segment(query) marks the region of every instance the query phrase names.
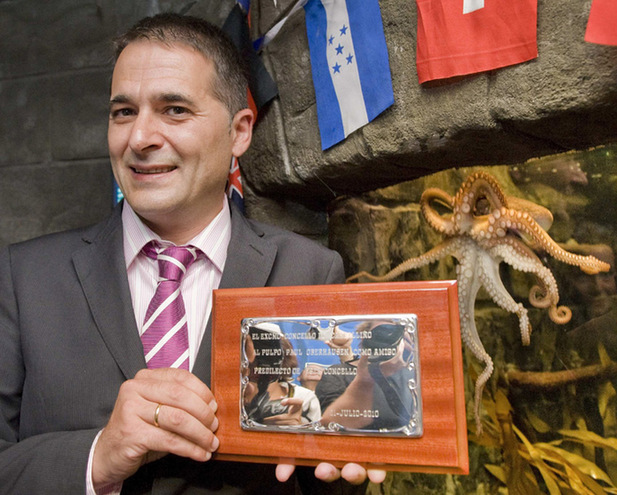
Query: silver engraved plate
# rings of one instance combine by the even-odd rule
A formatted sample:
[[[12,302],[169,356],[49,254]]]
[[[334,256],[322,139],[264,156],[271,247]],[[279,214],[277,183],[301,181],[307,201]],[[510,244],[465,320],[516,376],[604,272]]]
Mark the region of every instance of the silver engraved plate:
[[[324,434],[350,434],[419,437],[423,431],[417,319],[416,314],[315,316],[284,318],[246,318],[242,320],[240,425],[243,429],[254,431],[276,431]]]

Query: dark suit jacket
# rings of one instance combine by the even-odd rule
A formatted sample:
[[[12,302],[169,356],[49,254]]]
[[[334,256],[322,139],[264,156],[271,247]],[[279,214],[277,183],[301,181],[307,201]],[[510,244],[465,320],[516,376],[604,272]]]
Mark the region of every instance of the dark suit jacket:
[[[120,208],[116,208],[110,219],[93,227],[47,236],[5,248],[0,255],[0,493],[35,494],[85,494],[85,477],[88,454],[94,438],[111,414],[120,385],[146,365],[131,303],[123,253]],[[344,276],[340,256],[295,234],[244,219],[237,211],[232,211],[232,237],[220,288],[324,284],[341,282]],[[124,484],[123,491],[130,493],[189,493],[294,493],[293,483],[279,484],[274,481],[272,466],[212,462],[201,464],[171,456],[146,466]],[[210,383],[210,332],[208,328],[192,371],[206,383]]]

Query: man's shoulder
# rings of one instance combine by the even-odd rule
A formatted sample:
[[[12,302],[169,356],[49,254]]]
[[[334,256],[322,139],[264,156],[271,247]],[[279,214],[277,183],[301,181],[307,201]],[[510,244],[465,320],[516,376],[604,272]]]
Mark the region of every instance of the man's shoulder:
[[[237,217],[234,222],[232,212],[232,223],[236,222],[230,246],[230,255],[252,256],[252,251],[261,253],[253,259],[263,261],[270,269],[266,285],[315,285],[337,283],[343,283],[344,277],[343,261],[338,253],[309,238],[282,228],[243,217]]]
[[[290,248],[301,248],[304,250],[313,250],[317,252],[334,254],[334,252],[317,241],[308,237],[277,226],[250,219],[246,219],[256,233],[265,240],[277,245],[277,247]]]
[[[95,224],[47,234],[30,239],[11,244],[6,249],[11,252],[12,257],[25,257],[44,256],[50,259],[56,259],[67,256],[80,247],[93,242],[102,235],[116,227],[117,219],[114,219],[115,214]]]

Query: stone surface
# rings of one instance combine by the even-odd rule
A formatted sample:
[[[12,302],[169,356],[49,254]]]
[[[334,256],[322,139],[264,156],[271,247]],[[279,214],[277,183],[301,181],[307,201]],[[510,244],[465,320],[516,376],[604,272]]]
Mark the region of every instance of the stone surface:
[[[27,239],[35,236],[66,229],[88,225],[105,218],[112,210],[112,177],[108,160],[94,160],[65,163],[51,163],[27,166],[0,167],[0,245]]]
[[[15,0],[0,3],[0,32],[4,33],[0,41],[0,78],[21,76],[109,65],[111,52],[109,42],[112,37],[148,12],[150,2],[124,2],[120,0],[54,0],[53,4],[46,5],[37,0]]]
[[[111,72],[108,68],[103,70],[83,71],[76,74],[64,74],[54,79],[51,85],[52,101],[47,110],[50,120],[50,130],[51,152],[54,160],[72,160],[84,157],[99,157],[104,158],[108,156],[107,145],[107,127],[109,111],[109,84]],[[88,92],[82,89],[88,87]]]
[[[614,82],[617,75],[617,48],[586,43],[583,39],[591,1],[567,0],[556,2],[538,0],[538,58],[529,62],[485,73],[419,85],[415,65],[416,10],[412,5],[402,8],[400,0],[381,0],[380,4],[391,65],[395,104],[372,122],[326,152],[321,152],[303,12],[295,13],[263,54],[279,87],[280,102],[265,111],[256,130],[255,144],[244,163],[245,178],[260,193],[288,191],[304,202],[328,201],[332,190],[339,194],[359,192],[421,176],[431,171],[454,167],[518,162],[529,158],[614,141],[617,132],[617,90]],[[263,31],[292,0],[281,0],[276,9],[271,2],[260,2],[253,12],[258,30]]]
[[[0,170],[5,166],[16,166],[20,164],[29,164],[51,159],[51,154],[49,110],[54,96],[49,91],[49,81],[45,79],[29,79],[24,80],[18,79],[0,80],[0,96],[3,102],[0,123]]]
[[[313,210],[302,204],[283,197],[277,198],[258,196],[246,186],[244,190],[245,200],[245,214],[252,219],[277,226],[297,233],[326,245],[328,241],[328,221],[326,212]]]

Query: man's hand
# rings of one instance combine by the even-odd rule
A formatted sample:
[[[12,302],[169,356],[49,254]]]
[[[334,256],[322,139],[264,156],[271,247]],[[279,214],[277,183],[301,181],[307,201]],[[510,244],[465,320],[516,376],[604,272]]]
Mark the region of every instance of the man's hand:
[[[218,426],[214,396],[207,386],[187,370],[173,369],[140,370],[134,379],[126,381],[121,387],[109,421],[100,436],[94,451],[92,479],[95,487],[122,481],[137,471],[140,466],[171,453],[198,461],[207,461],[220,444],[214,434]],[[158,406],[158,415],[154,423]]]
[[[328,463],[322,462],[315,469],[315,477],[326,482],[333,482],[341,477],[352,484],[362,484],[368,477],[371,482],[380,484],[384,481],[386,474],[385,470],[368,469],[368,470],[357,464],[351,463],[346,464],[341,470]],[[279,464],[276,468],[276,477],[281,482],[286,482],[293,473],[295,466],[290,464]]]

